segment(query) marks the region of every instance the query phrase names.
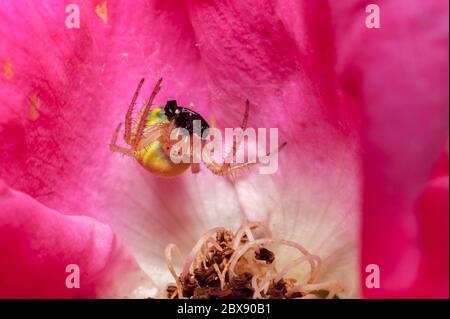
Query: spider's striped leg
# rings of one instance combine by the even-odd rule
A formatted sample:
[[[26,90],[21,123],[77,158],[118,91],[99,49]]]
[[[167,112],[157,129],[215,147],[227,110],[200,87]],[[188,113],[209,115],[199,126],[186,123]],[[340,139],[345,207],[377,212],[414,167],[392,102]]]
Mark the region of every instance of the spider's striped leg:
[[[240,127],[241,129],[236,137],[233,142],[232,148],[228,153],[224,159],[221,170],[225,171],[229,169],[238,149],[243,138],[243,132],[247,127],[249,112],[249,101],[247,98],[246,102],[244,116]]]
[[[117,145],[117,140],[118,136],[122,123],[119,123],[112,137],[110,145],[110,149],[115,152],[118,152],[129,156],[134,157],[135,153],[135,152],[129,149],[124,148]]]
[[[239,164],[226,166],[223,164],[221,165],[216,163],[212,160],[211,160],[207,163],[206,164],[207,168],[212,172],[217,175],[223,176],[226,175],[230,175],[238,171],[261,163],[260,157],[259,159],[258,157],[255,162],[247,162]],[[268,157],[278,152],[283,148],[285,147],[287,143],[285,141],[283,144],[276,149],[272,151],[267,153],[266,156]]]
[[[157,82],[148,101],[145,104],[142,111],[136,127],[136,134],[134,140],[132,144],[132,148],[133,150],[137,150],[139,144],[142,138],[144,130],[153,101],[159,91],[161,87],[162,78],[160,78]]]
[[[249,101],[247,98],[245,107],[244,116],[240,128],[242,129],[236,137],[233,142],[232,148],[224,158],[222,165],[217,163],[206,154],[201,154],[207,157],[205,163],[208,169],[212,171],[214,174],[221,175],[226,175],[233,170],[231,164],[236,154],[238,148],[242,140],[243,136],[243,132],[247,127],[249,112]]]
[[[128,108],[125,118],[125,126],[124,139],[127,144],[132,145],[132,115],[135,104],[141,88],[144,82],[144,78],[142,78],[139,83],[137,88],[134,94],[131,102]]]

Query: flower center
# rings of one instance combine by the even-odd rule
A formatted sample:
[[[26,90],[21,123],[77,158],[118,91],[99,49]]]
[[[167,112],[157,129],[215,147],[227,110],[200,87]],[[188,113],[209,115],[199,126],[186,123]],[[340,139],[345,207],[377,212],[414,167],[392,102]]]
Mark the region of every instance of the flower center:
[[[175,282],[167,285],[165,298],[218,299],[232,298],[245,299],[256,299],[263,298],[267,299],[314,298],[337,298],[337,294],[341,289],[338,281],[316,282],[322,263],[319,257],[310,253],[302,246],[294,242],[272,238],[270,231],[263,223],[244,221],[241,227],[234,233],[222,227],[218,227],[207,231],[196,243],[187,257],[183,259],[179,250],[174,244],[168,245],[165,251],[168,268],[174,278]],[[298,251],[300,255],[291,259],[287,264],[279,265],[275,251],[278,246],[287,246]],[[305,263],[309,264],[309,275],[306,283],[301,283],[293,276],[288,276],[293,270]],[[177,274],[173,265],[172,252],[175,252],[180,260],[184,260],[183,268],[181,274]]]

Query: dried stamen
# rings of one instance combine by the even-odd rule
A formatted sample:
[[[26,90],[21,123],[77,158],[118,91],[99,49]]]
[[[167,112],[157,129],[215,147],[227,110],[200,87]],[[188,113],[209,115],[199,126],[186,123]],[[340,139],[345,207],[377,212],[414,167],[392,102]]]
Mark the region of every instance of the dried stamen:
[[[334,281],[314,283],[321,268],[321,259],[317,256],[311,254],[302,246],[293,242],[270,238],[271,234],[267,227],[261,223],[253,223],[246,221],[234,234],[222,227],[214,228],[206,232],[195,245],[184,262],[181,275],[177,275],[173,266],[172,254],[174,250],[180,259],[181,254],[174,244],[170,244],[166,249],[166,257],[168,268],[175,280],[175,284],[168,284],[166,291],[166,298],[188,298],[197,299],[212,298],[216,299],[233,298],[247,299],[254,298],[278,299],[283,298],[335,298],[340,288],[339,282]],[[277,271],[275,263],[276,255],[273,251],[268,249],[267,246],[282,245],[294,248],[302,254]],[[299,284],[296,279],[286,277],[290,271],[304,262],[310,263],[310,274],[306,284]],[[254,233],[258,229],[264,231]]]
[[[269,250],[265,248],[260,248],[259,251],[255,251],[255,259],[264,261],[268,264],[270,264],[274,261],[275,257],[274,258],[274,253]]]

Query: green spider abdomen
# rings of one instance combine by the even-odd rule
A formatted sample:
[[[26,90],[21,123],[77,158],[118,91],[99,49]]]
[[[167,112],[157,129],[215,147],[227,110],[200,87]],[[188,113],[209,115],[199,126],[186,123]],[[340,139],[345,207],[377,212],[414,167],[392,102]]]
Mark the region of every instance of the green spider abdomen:
[[[135,159],[147,170],[157,175],[167,177],[177,176],[177,175],[181,174],[189,168],[190,163],[173,163],[168,155],[164,151],[161,144],[160,139],[159,139],[147,145],[138,152]],[[163,108],[154,108],[149,115],[146,125],[148,127],[158,123],[169,123]]]

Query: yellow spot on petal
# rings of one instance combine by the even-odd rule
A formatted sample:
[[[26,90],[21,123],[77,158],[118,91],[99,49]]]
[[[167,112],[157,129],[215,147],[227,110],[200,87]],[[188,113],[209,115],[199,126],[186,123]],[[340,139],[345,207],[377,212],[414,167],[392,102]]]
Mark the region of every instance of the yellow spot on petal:
[[[10,79],[12,78],[14,74],[12,66],[12,63],[10,59],[6,59],[3,65],[3,74],[5,78],[9,80]]]
[[[107,3],[107,1],[105,0],[105,1],[97,5],[96,4],[95,10],[97,14],[102,20],[106,25],[108,21]]]
[[[39,117],[39,110],[42,104],[40,98],[35,94],[33,94],[30,99],[29,110],[29,115],[30,119],[34,121],[35,120]]]

